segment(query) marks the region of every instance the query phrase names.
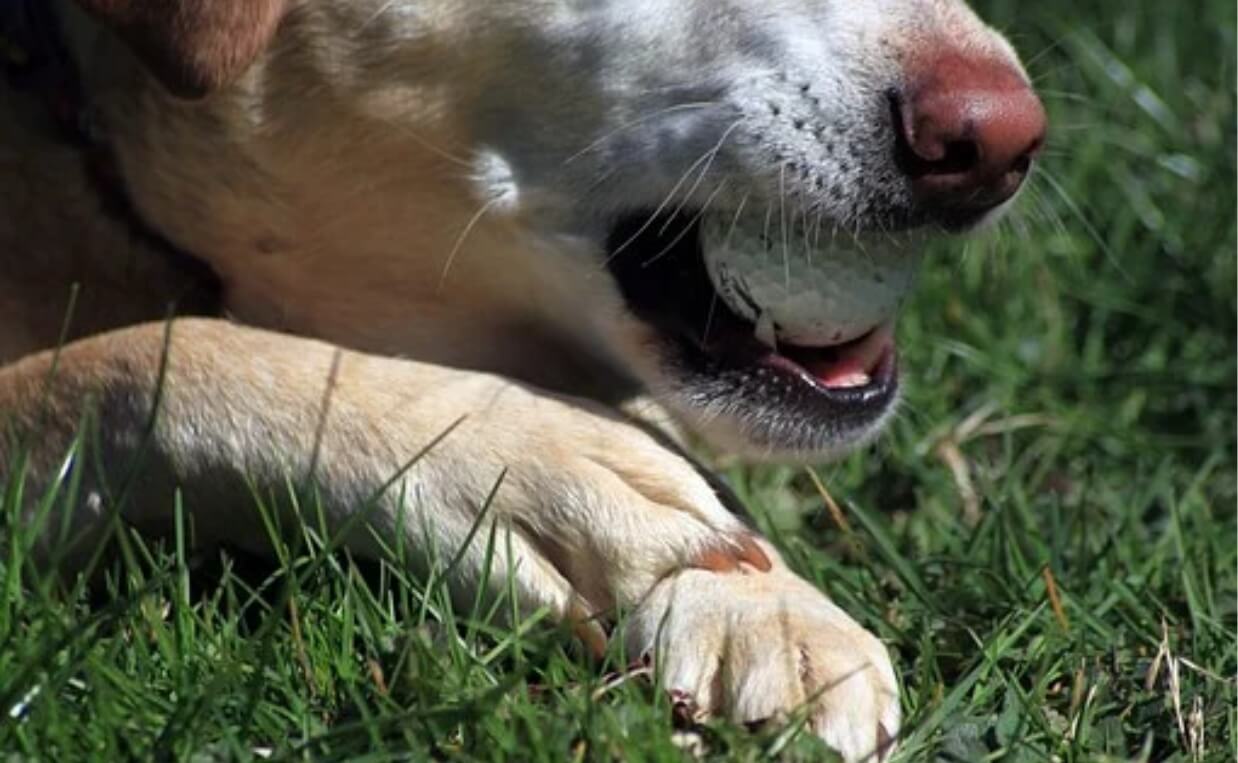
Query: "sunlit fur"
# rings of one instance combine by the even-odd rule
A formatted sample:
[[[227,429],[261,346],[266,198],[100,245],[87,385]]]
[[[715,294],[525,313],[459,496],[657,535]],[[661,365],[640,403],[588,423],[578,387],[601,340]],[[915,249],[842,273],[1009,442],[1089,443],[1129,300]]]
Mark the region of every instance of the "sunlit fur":
[[[482,586],[511,588],[523,613],[544,609],[569,622],[595,648],[607,637],[598,624],[627,609],[632,651],[651,651],[665,686],[694,696],[701,713],[751,721],[797,713],[849,762],[868,759],[899,732],[896,677],[884,646],[787,566],[775,549],[730,511],[736,502],[686,455],[609,404],[645,391],[720,446],[764,457],[811,460],[839,453],[877,430],[786,423],[783,442],[754,441],[779,410],[745,406],[706,383],[687,383],[652,327],[635,318],[604,265],[606,235],[618,216],[638,210],[786,205],[830,228],[879,232],[900,222],[908,191],[891,164],[886,92],[936,48],[946,44],[1014,61],[1008,45],[953,0],[296,0],[271,44],[240,78],[194,103],[170,97],[115,35],[66,0],[57,0],[92,115],[119,164],[121,183],[142,224],[210,267],[222,282],[224,305],[214,318],[159,322],[183,282],[104,208],[77,154],[48,137],[37,101],[0,83],[0,184],[0,429],[0,484],[21,452],[30,497],[68,473],[80,478],[81,502],[51,501],[46,523],[74,537],[45,537],[35,563],[88,559],[114,517],[148,532],[165,530],[182,504],[196,541],[271,550],[250,499],[312,484],[328,529],[361,557],[399,546],[423,562],[459,552],[451,583],[471,602]],[[53,352],[70,282],[83,282],[89,309],[66,329],[81,339]],[[502,534],[497,570],[486,570],[479,546],[461,547],[479,522]],[[77,458],[64,458],[82,421],[97,425]],[[118,504],[107,483],[115,475],[138,475]]]
[[[209,262],[225,280],[229,311],[246,322],[307,333],[358,348],[502,373],[558,388],[574,389],[580,382],[542,358],[547,351],[589,359],[591,376],[636,377],[693,419],[735,418],[729,429],[743,434],[743,416],[666,376],[673,364],[650,362],[654,344],[631,341],[641,332],[601,268],[603,240],[617,216],[633,210],[695,206],[767,219],[771,206],[830,231],[886,230],[905,217],[911,191],[893,163],[888,91],[901,85],[907,71],[945,45],[1015,61],[1007,44],[955,0],[779,0],[669,3],[658,0],[549,1],[364,0],[296,4],[271,50],[228,95],[202,103],[180,103],[161,93],[124,53],[91,37],[98,29],[81,24],[83,68],[97,84],[97,103],[141,213],[176,244]],[[871,430],[838,440],[823,426],[817,438],[790,437],[777,452],[818,458],[871,436]],[[438,327],[446,321],[456,327],[448,339]]]

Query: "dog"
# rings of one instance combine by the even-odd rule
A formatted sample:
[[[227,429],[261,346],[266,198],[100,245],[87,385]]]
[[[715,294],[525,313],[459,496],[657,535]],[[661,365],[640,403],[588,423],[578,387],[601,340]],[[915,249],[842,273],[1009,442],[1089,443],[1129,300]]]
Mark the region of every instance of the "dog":
[[[1046,116],[1012,47],[959,0],[488,0],[218,0],[214,1],[56,0],[54,46],[71,74],[71,128],[85,138],[65,141],[45,89],[0,85],[0,190],[0,282],[0,476],[20,459],[28,497],[75,468],[83,498],[46,518],[45,560],[73,570],[119,520],[156,534],[169,524],[178,489],[198,542],[269,553],[269,537],[247,496],[302,481],[315,486],[331,529],[355,555],[379,557],[398,540],[426,563],[431,548],[459,555],[452,583],[465,596],[484,585],[514,592],[524,612],[547,608],[597,650],[605,648],[608,617],[624,609],[628,654],[652,656],[665,687],[689,698],[697,713],[751,722],[806,710],[810,728],[848,760],[885,759],[900,733],[898,683],[886,648],[805,580],[738,513],[724,486],[699,466],[670,432],[680,426],[714,447],[760,461],[819,462],[870,440],[896,406],[899,380],[891,330],[833,347],[757,348],[752,325],[718,305],[701,261],[700,214],[786,207],[819,225],[864,236],[963,232],[995,220],[1014,201],[1044,139]],[[806,371],[815,361],[864,356],[858,385],[835,388]],[[471,533],[483,518],[507,534],[491,572]],[[65,457],[84,421],[93,432],[95,469]],[[173,298],[187,317],[165,321]]]

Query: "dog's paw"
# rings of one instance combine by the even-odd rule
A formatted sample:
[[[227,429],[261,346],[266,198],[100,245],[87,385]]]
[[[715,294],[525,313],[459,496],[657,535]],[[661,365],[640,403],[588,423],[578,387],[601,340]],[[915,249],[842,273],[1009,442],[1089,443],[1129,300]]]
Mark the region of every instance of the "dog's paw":
[[[699,719],[717,715],[747,724],[805,718],[808,727],[848,761],[885,761],[899,730],[900,710],[894,673],[886,648],[812,586],[782,568],[769,573],[715,573],[689,569],[661,583],[637,609],[628,624],[627,640],[630,655],[652,655],[660,682],[680,708]]]
[[[505,476],[490,505],[493,514],[506,520],[525,541],[559,571],[592,614],[634,605],[662,579],[688,567],[728,573],[744,569],[769,570],[777,555],[762,545],[743,521],[725,505],[725,497],[692,462],[642,427],[586,402],[535,394],[511,387],[502,391],[502,410],[462,428],[462,446],[451,466],[457,472],[491,474],[502,470]]]

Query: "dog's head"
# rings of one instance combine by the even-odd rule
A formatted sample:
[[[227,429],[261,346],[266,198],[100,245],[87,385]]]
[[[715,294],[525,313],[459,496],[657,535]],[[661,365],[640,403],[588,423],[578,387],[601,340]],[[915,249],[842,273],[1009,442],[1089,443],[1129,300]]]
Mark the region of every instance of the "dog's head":
[[[562,281],[546,289],[579,298],[531,307],[575,337],[641,380],[672,408],[724,446],[779,457],[816,458],[842,450],[874,434],[896,403],[898,384],[891,322],[868,326],[843,341],[806,346],[758,339],[756,327],[718,298],[705,264],[710,255],[701,224],[723,219],[747,241],[771,241],[769,257],[829,257],[839,235],[873,247],[918,247],[917,230],[963,232],[998,216],[1015,197],[1044,138],[1045,115],[1012,48],[958,0],[367,0],[355,2],[255,0],[162,6],[244,7],[245,13],[212,18],[204,11],[173,24],[184,33],[169,39],[150,34],[168,20],[114,12],[126,2],[82,0],[122,30],[165,80],[183,92],[199,92],[239,75],[264,46],[288,67],[346,69],[344,78],[375,103],[379,84],[401,94],[403,107],[387,111],[390,131],[415,137],[408,150],[451,155],[441,194],[472,197],[436,223],[443,230],[502,245],[463,277],[495,280],[532,257],[560,263],[540,270]],[[318,48],[287,62],[297,43]],[[450,134],[448,148],[423,137]]]

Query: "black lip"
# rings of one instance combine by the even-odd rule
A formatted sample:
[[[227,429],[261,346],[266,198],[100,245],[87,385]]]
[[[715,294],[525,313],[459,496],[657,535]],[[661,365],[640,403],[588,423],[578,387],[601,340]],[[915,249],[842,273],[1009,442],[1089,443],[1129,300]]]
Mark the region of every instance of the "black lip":
[[[828,395],[839,402],[860,406],[867,405],[888,392],[892,393],[896,391],[897,383],[897,360],[893,352],[881,360],[873,373],[871,383],[854,387],[828,387],[819,379],[786,355],[776,355],[769,353],[759,361],[762,365],[769,366],[797,377],[804,383],[812,386],[822,394]]]
[[[663,217],[637,213],[620,219],[609,234],[607,263],[631,312],[658,331],[665,370],[681,385],[681,391],[700,406],[735,410],[754,425],[747,427],[749,436],[762,445],[808,449],[820,446],[820,433],[788,437],[786,431],[764,431],[756,422],[795,418],[833,433],[835,440],[870,429],[892,405],[899,391],[897,364],[892,356],[885,359],[869,384],[852,388],[830,388],[788,357],[777,355],[755,338],[753,325],[732,312],[716,294],[703,260],[695,212]],[[814,442],[786,442],[807,437]]]

